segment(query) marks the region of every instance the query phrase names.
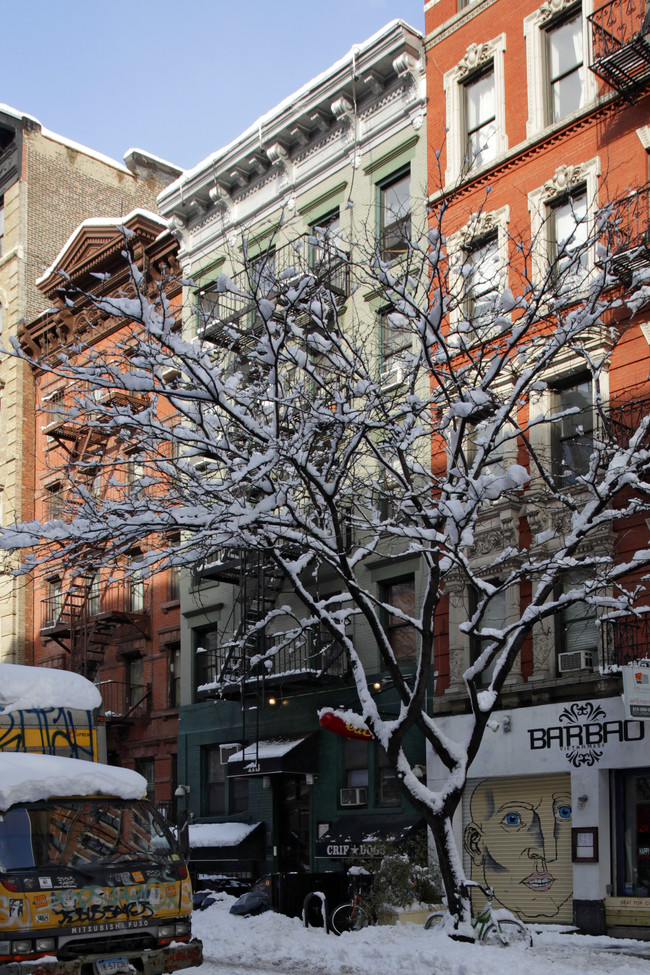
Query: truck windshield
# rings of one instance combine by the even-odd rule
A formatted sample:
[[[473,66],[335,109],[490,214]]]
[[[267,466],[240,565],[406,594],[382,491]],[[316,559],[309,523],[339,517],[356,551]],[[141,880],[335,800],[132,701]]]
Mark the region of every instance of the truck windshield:
[[[15,806],[0,816],[0,869],[4,871],[48,867],[81,867],[85,865],[137,862],[170,863],[177,858],[173,840],[150,805],[146,802],[99,799],[66,799]]]

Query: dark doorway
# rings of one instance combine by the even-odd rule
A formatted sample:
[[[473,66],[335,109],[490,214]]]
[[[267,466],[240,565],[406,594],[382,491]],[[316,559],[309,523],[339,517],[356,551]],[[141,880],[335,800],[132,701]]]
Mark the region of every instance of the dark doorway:
[[[304,775],[282,774],[280,778],[278,801],[279,846],[278,867],[281,872],[303,872],[310,870],[309,841],[310,804],[309,790]]]

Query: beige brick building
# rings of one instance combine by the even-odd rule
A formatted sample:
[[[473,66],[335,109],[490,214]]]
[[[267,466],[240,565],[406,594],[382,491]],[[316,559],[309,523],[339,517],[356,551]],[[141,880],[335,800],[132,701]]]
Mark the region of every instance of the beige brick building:
[[[180,174],[180,170],[141,151],[129,150],[123,164],[46,130],[39,121],[5,105],[0,105],[0,321],[3,348],[8,350],[22,323],[30,322],[47,307],[44,297],[35,284],[81,221],[92,216],[124,216],[139,206],[156,211],[156,195]],[[5,353],[0,356],[0,508],[2,523],[32,517],[34,489],[33,405],[34,399],[31,370],[20,361]],[[9,563],[0,571],[0,661],[31,663],[31,603],[28,580],[11,576]]]

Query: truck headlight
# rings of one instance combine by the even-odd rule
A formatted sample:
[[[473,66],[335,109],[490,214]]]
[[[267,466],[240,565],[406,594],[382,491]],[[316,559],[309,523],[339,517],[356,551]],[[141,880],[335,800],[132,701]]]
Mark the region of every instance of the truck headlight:
[[[190,935],[191,931],[191,922],[189,920],[180,922],[175,925],[175,932],[176,936],[186,936]]]
[[[171,939],[174,938],[176,925],[172,924],[165,925],[161,925],[158,929],[158,935],[159,939],[167,938]]]
[[[55,948],[55,939],[51,938],[38,938],[35,942],[35,950],[38,952],[54,952]]]

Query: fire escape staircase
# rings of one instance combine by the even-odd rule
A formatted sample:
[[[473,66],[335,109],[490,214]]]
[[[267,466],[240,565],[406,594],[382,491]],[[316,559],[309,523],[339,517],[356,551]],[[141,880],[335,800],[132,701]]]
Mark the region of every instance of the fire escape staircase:
[[[234,605],[234,614],[238,621],[232,641],[222,646],[221,651],[225,656],[219,670],[218,681],[221,685],[236,684],[250,677],[251,658],[266,651],[266,638],[264,629],[253,630],[276,604],[285,578],[284,572],[263,551],[241,554],[239,561],[239,576]]]
[[[41,631],[59,645],[69,655],[69,669],[93,681],[104,659],[106,649],[116,643],[118,639],[150,636],[150,616],[143,603],[142,608],[129,606],[127,582],[112,583],[99,595],[91,581],[77,585],[62,595],[60,606],[46,614],[47,622]]]

